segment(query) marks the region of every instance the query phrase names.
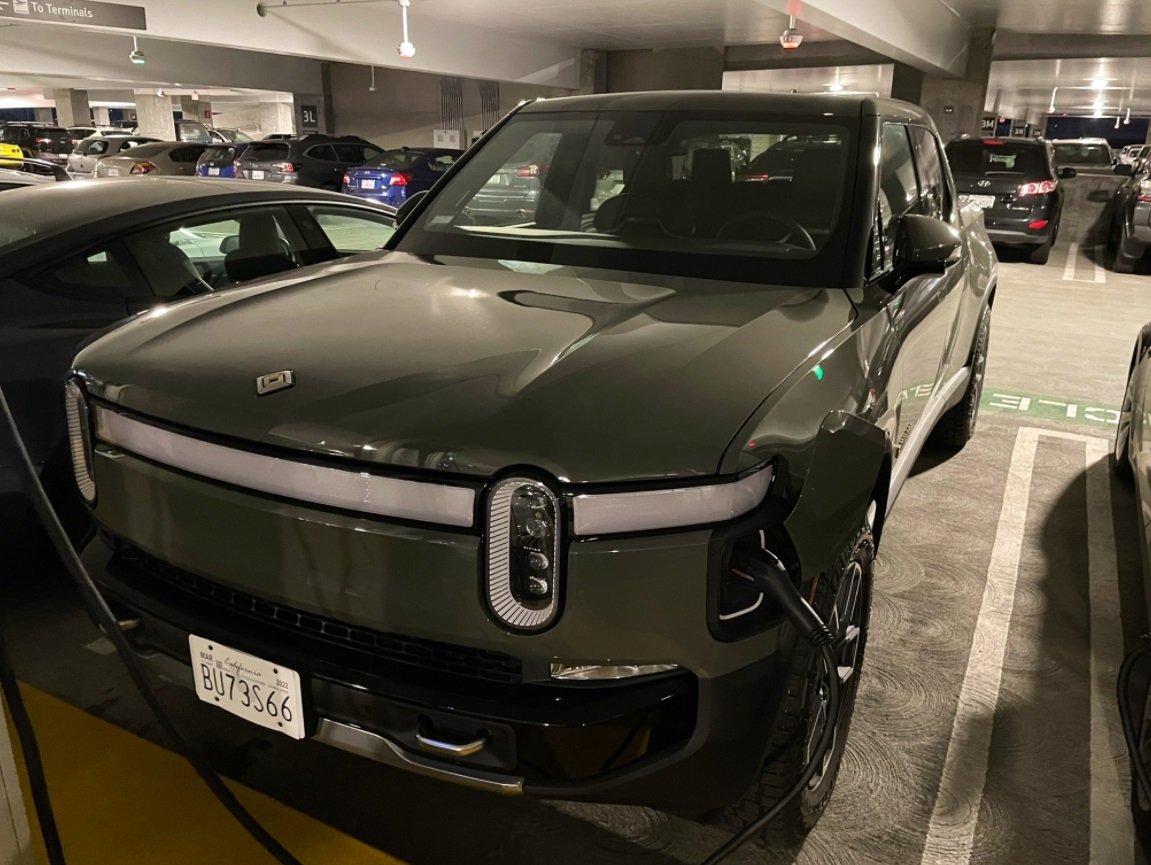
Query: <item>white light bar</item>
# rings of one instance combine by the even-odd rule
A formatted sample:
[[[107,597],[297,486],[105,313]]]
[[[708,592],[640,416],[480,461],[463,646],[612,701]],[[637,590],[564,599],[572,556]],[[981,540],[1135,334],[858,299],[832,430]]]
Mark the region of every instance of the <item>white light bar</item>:
[[[464,527],[472,527],[474,520],[475,491],[469,488],[405,480],[349,470],[331,468],[234,449],[165,430],[97,406],[95,410],[97,439],[142,457],[207,478],[262,492],[311,503],[377,515]]]
[[[574,532],[582,536],[671,528],[720,522],[740,516],[755,508],[764,498],[772,477],[772,470],[768,466],[737,482],[694,487],[576,496],[574,500]]]

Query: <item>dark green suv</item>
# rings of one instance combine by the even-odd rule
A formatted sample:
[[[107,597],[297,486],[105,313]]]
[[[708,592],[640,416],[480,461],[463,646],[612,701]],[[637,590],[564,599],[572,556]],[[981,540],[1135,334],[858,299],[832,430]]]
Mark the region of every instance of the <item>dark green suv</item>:
[[[823,812],[843,751],[868,630],[873,560],[887,513],[930,431],[957,447],[974,432],[997,267],[978,212],[960,209],[938,135],[919,108],[886,100],[723,93],[649,93],[543,100],[516,111],[408,211],[385,251],[167,307],[118,328],[80,353],[68,389],[78,478],[102,532],[84,556],[122,615],[141,621],[132,637],[212,705],[294,738],[308,737],[424,775],[496,792],[657,806],[697,815],[740,803],[771,804],[802,772],[829,717],[822,665],[776,607],[733,567],[751,560],[777,563],[831,627],[846,702],[834,748],[775,829],[789,839],[803,835]],[[533,213],[470,216],[470,204],[501,172],[543,148],[550,153]],[[727,141],[748,141],[748,158],[805,140],[783,177],[738,175]]]

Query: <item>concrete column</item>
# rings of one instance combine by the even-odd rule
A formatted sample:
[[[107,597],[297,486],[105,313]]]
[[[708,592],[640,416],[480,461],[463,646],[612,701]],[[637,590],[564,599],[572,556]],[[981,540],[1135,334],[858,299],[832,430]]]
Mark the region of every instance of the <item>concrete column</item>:
[[[171,96],[157,96],[154,91],[136,91],[135,98],[136,103],[137,123],[139,134],[158,138],[162,140],[175,140],[175,128]]]
[[[83,126],[91,123],[88,95],[87,90],[69,89],[58,89],[51,91],[55,104],[58,124],[63,127]]]
[[[93,124],[99,126],[109,126],[111,123],[109,113],[109,109],[106,107],[92,107],[93,117]]]
[[[572,95],[587,95],[607,92],[607,59],[606,52],[595,50],[586,49],[581,51],[580,58],[580,88]]]
[[[932,115],[945,142],[966,133],[978,137],[987,95],[995,34],[992,28],[980,28],[972,31],[965,76],[957,79],[933,75],[924,76],[919,103]]]
[[[724,51],[714,48],[682,48],[684,49],[628,50],[606,52],[606,92],[617,92],[653,90],[718,90],[722,88],[724,65]]]
[[[195,99],[188,95],[182,95],[180,98],[180,108],[184,119],[195,120],[202,123],[206,121],[202,113],[208,104]]]
[[[54,120],[53,110],[51,108],[37,107],[33,109],[35,123],[52,124]]]
[[[259,115],[258,119],[259,133],[263,135],[282,133],[291,133],[295,132],[292,103],[282,102],[260,102],[259,107]]]

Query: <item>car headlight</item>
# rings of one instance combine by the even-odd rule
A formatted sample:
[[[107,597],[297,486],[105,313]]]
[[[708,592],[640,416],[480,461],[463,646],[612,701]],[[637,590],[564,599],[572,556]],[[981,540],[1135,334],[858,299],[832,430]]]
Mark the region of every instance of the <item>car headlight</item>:
[[[554,662],[550,666],[550,674],[553,679],[581,681],[604,681],[645,676],[676,670],[680,667],[675,664],[621,664],[617,663],[593,664],[570,664]]]
[[[75,479],[81,494],[87,502],[94,503],[96,498],[96,486],[92,470],[92,439],[89,412],[84,390],[74,380],[66,383],[66,411],[69,440]]]
[[[580,495],[574,498],[574,531],[578,535],[584,536],[682,527],[727,521],[748,513],[763,501],[773,476],[769,465],[731,482],[697,486],[615,493]]]
[[[494,485],[488,501],[487,540],[487,595],[492,610],[501,621],[517,630],[534,631],[549,626],[558,614],[561,575],[560,510],[558,497],[542,483],[533,479],[518,477],[504,480]]]

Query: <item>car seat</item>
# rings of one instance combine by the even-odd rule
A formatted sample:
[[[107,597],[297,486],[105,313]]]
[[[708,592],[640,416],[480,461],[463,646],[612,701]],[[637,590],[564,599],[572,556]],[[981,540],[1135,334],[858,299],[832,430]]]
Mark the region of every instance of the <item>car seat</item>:
[[[239,218],[238,247],[225,255],[224,266],[229,280],[234,283],[244,282],[279,273],[297,266],[286,243],[281,239],[274,213],[266,211],[246,214]]]

